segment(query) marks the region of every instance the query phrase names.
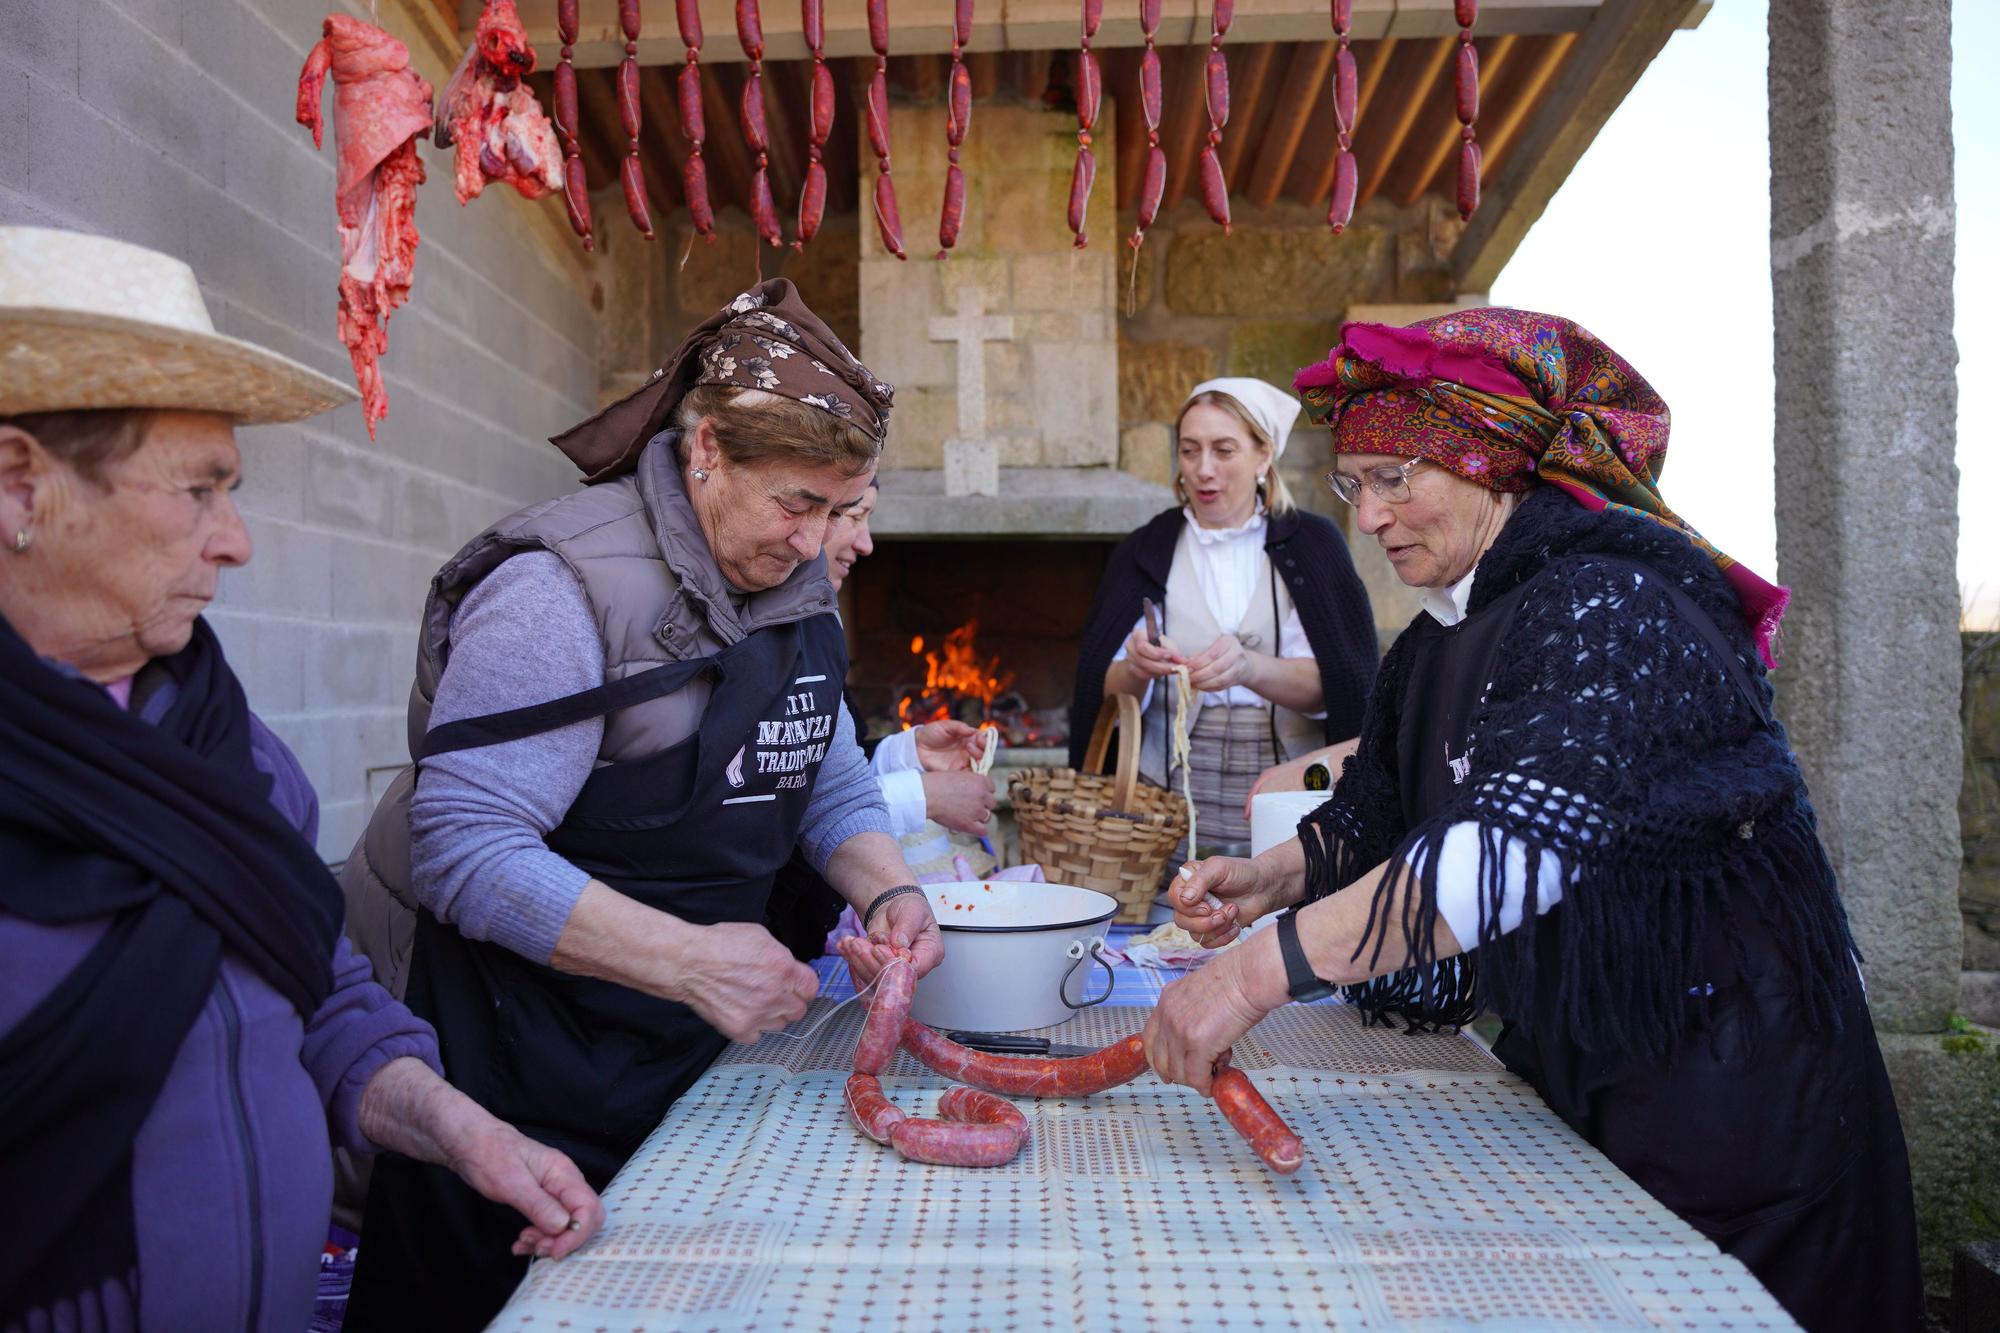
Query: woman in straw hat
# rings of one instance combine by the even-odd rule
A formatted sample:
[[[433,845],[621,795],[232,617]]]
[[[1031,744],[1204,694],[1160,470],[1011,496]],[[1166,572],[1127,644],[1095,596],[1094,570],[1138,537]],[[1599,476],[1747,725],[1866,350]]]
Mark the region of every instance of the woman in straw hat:
[[[313,848],[318,803],[293,755],[253,714],[202,613],[222,571],[250,558],[250,541],[230,496],[241,470],[235,424],[300,419],[352,398],[352,390],[280,356],[214,333],[190,269],[169,257],[114,241],[36,228],[0,228],[0,755],[0,1187],[11,1221],[0,1254],[0,1328],[302,1328],[311,1316],[333,1185],[329,1141],[445,1162],[530,1221],[511,1241],[519,1252],[567,1254],[602,1220],[600,1204],[569,1160],[503,1124],[441,1081],[433,1032],[378,987],[342,938],[340,892]]]
[[[591,485],[502,518],[443,565],[424,609],[410,727],[419,751],[414,781],[385,799],[349,863],[418,906],[406,993],[413,1010],[437,1026],[449,1074],[486,1107],[568,1152],[600,1189],[730,1041],[751,1042],[804,1016],[819,979],[762,925],[774,878],[797,848],[859,914],[871,937],[851,959],[865,983],[898,952],[921,974],[943,957],[928,899],[910,878],[841,697],[847,653],[821,548],[832,521],[864,502],[886,433],[892,395],[780,278],[747,290],[696,328],[646,386],[554,440]],[[518,1285],[526,1264],[491,1252],[504,1218],[446,1172],[384,1159],[372,1180],[350,1316],[360,1327],[434,1332],[482,1326]]]
[[[1765,677],[1786,595],[1709,545],[1668,508],[1657,487],[1670,426],[1665,402],[1626,361],[1571,321],[1517,310],[1483,308],[1398,327],[1349,323],[1329,360],[1298,374],[1309,412],[1332,427],[1336,464],[1328,480],[1427,607],[1385,658],[1359,744],[1326,805],[1300,823],[1300,837],[1251,860],[1203,860],[1175,891],[1177,920],[1211,946],[1274,911],[1279,923],[1165,992],[1147,1031],[1148,1055],[1164,1078],[1206,1088],[1215,1059],[1267,1012],[1343,984],[1368,1015],[1459,1025],[1488,1005],[1507,1022],[1494,1051],[1622,1170],[1748,1267],[1808,1329],[1906,1329],[1922,1327],[1909,1164],[1831,868]]]
[[[1338,528],[1324,517],[1297,509],[1278,469],[1299,410],[1298,400],[1262,380],[1232,376],[1196,384],[1177,418],[1173,485],[1181,506],[1157,515],[1114,550],[1083,631],[1071,717],[1071,762],[1079,765],[1105,694],[1124,693],[1141,698],[1145,716],[1140,773],[1156,786],[1180,785],[1168,738],[1179,727],[1188,732],[1190,784],[1204,846],[1246,842],[1249,789],[1265,769],[1357,734],[1377,658],[1372,611]],[[1193,700],[1183,711],[1172,675],[1178,666],[1187,667]],[[1141,613],[1148,597],[1159,607],[1161,624],[1150,627]]]

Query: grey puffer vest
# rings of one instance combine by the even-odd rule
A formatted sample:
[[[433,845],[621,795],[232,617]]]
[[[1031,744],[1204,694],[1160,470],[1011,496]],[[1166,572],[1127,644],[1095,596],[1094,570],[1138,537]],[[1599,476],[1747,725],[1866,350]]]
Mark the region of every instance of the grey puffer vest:
[[[575,576],[590,606],[604,650],[606,684],[665,663],[711,654],[760,629],[833,611],[836,600],[821,559],[803,566],[776,588],[744,596],[731,590],[709,551],[680,475],[672,430],[650,441],[632,475],[518,510],[469,541],[434,577],[423,613],[415,678],[409,704],[409,743],[413,759],[421,753],[439,680],[449,662],[451,616],[474,587],[505,560],[524,551],[546,550],[560,557]],[[339,876],[347,898],[349,936],[374,964],[378,980],[400,999],[405,988],[414,927],[409,818],[417,767],[414,763],[393,780]],[[608,714],[598,756],[600,766],[642,758],[670,747],[694,733],[708,698],[709,684],[699,679],[678,692]]]

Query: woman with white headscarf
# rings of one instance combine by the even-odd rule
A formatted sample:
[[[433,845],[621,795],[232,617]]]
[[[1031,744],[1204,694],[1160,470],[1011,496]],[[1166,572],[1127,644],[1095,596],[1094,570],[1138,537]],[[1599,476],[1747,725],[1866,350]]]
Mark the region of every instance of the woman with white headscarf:
[[[1181,786],[1169,739],[1182,713],[1190,742],[1188,773],[1204,846],[1244,842],[1249,834],[1245,811],[1249,787],[1267,767],[1356,735],[1378,658],[1372,611],[1337,525],[1322,516],[1297,509],[1276,467],[1301,406],[1292,396],[1258,379],[1237,377],[1208,380],[1193,389],[1176,424],[1174,488],[1182,506],[1157,515],[1113,551],[1083,634],[1071,718],[1071,761],[1078,764],[1106,693],[1138,696],[1145,715],[1140,772],[1155,785]],[[1185,664],[1193,698],[1183,711],[1172,674]],[[1160,611],[1159,639],[1154,642],[1142,611],[1148,598]]]

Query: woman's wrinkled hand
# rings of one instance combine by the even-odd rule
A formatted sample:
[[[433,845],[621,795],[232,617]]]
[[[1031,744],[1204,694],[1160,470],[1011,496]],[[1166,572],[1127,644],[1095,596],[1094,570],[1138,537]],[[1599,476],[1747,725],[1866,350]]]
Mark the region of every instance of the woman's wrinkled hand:
[[[1224,634],[1187,662],[1191,687],[1200,692],[1219,692],[1240,685],[1252,688],[1256,665],[1256,655],[1249,652],[1234,634]]]
[[[1275,941],[1266,932],[1241,948],[1214,960],[1197,971],[1164,987],[1141,1036],[1149,1064],[1163,1081],[1186,1085],[1207,1096],[1215,1070],[1226,1060],[1233,1045],[1270,1011],[1283,1003],[1282,959],[1263,957],[1268,952],[1275,954]],[[1279,984],[1277,1000],[1269,999],[1270,986],[1256,984],[1256,968],[1277,965]],[[1269,941],[1272,950],[1256,947]]]
[[[818,977],[811,967],[801,963],[760,924],[726,922],[699,928],[695,947],[690,950],[672,997],[690,1006],[704,1021],[735,1043],[753,1043],[766,1033],[781,1030],[806,1015],[808,1002],[818,993]]]
[[[1281,891],[1257,860],[1224,857],[1214,857],[1187,863],[1169,884],[1168,893],[1174,912],[1174,923],[1194,937],[1204,948],[1219,948],[1235,939],[1242,929],[1269,912],[1286,905],[1279,901]]]
[[[996,799],[994,785],[989,777],[967,771],[944,773],[925,773],[922,780],[926,816],[949,829],[976,837],[984,836],[989,832],[991,814]]]
[[[1170,674],[1174,668],[1186,661],[1171,638],[1162,636],[1158,645],[1151,644],[1143,627],[1134,631],[1124,643],[1125,661],[1146,679],[1156,679]]]
[[[944,960],[942,937],[927,894],[903,894],[881,906],[865,939],[850,937],[840,942],[840,951],[848,963],[858,988],[871,984],[890,960],[905,953],[913,960],[918,977],[924,976]]]
[[[922,770],[927,773],[935,773],[966,770],[981,757],[989,741],[980,728],[954,720],[939,720],[924,724],[914,729],[916,751]]]

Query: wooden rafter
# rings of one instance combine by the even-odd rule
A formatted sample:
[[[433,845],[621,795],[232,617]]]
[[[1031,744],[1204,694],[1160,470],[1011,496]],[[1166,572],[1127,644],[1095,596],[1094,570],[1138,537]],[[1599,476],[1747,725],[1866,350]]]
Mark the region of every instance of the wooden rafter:
[[[1497,171],[1531,111],[1542,99],[1577,40],[1576,34],[1561,34],[1543,41],[1532,63],[1523,70],[1517,61],[1516,70],[1522,72],[1518,82],[1511,88],[1498,117],[1480,126],[1480,134],[1486,175],[1490,177]]]
[[[1449,108],[1440,130],[1429,125],[1434,113],[1427,110],[1425,118],[1428,135],[1419,138],[1418,143],[1430,145],[1422,157],[1413,159],[1415,165],[1400,175],[1400,190],[1389,191],[1399,204],[1408,207],[1429,190],[1442,172],[1456,172],[1456,159],[1462,133],[1454,108]],[[1497,88],[1520,38],[1514,34],[1504,34],[1481,47],[1481,84],[1484,89]]]
[[[1362,174],[1358,195],[1358,203],[1370,199],[1398,161],[1405,141],[1424,113],[1426,101],[1422,94],[1439,86],[1439,79],[1451,62],[1456,44],[1454,38],[1437,38],[1415,59],[1419,62],[1407,82],[1410,95],[1391,99],[1386,132],[1380,140],[1370,135],[1367,141],[1368,153],[1359,164]]]
[[[1163,212],[1170,211],[1195,184],[1198,173],[1198,161],[1209,125],[1205,108],[1206,47],[1181,47],[1162,51],[1165,100],[1161,138],[1168,160],[1167,182],[1162,205]]]
[[[1252,144],[1263,144],[1267,125],[1275,118],[1288,121],[1295,118],[1277,115],[1280,108],[1264,95],[1280,60],[1280,49],[1275,43],[1259,43],[1248,47],[1226,47],[1230,65],[1232,114],[1218,155],[1224,176],[1233,191],[1240,191],[1239,167]]]
[[[1292,51],[1285,77],[1278,94],[1278,106],[1294,108],[1294,114],[1274,119],[1271,129],[1263,136],[1256,168],[1245,194],[1257,207],[1269,207],[1276,201],[1290,173],[1312,116],[1319,114],[1320,101],[1331,97],[1328,89],[1336,53],[1333,41],[1299,45]],[[1314,107],[1311,114],[1300,114],[1298,108]],[[1324,114],[1332,115],[1329,101]]]

